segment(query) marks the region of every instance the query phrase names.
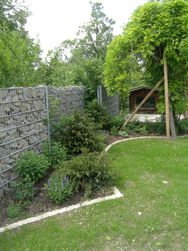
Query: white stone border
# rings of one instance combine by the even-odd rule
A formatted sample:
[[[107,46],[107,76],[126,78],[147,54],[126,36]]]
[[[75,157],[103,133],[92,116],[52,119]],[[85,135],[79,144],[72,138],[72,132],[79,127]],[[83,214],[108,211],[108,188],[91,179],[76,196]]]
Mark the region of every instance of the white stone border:
[[[8,230],[14,229],[27,224],[36,222],[44,219],[49,217],[56,216],[56,215],[72,211],[73,210],[77,209],[91,205],[104,201],[106,201],[121,198],[123,197],[123,195],[115,186],[113,189],[113,194],[108,196],[103,197],[94,199],[93,200],[85,201],[82,203],[78,203],[78,204],[62,208],[63,209],[57,209],[40,215],[36,216],[23,220],[19,221],[1,228],[0,229],[0,233],[2,233]]]

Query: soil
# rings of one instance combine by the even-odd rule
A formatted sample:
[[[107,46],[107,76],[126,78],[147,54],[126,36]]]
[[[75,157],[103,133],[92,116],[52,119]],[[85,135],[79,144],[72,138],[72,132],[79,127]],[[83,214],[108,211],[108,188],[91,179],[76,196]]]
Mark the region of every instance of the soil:
[[[46,184],[49,177],[45,177],[42,181],[37,184],[36,188],[36,192],[31,204],[27,206],[23,212],[19,215],[19,217],[12,219],[8,218],[7,210],[11,203],[13,203],[13,195],[11,196],[10,194],[6,197],[0,201],[0,227],[10,224],[19,220],[25,219],[25,218],[29,217],[56,209],[76,204],[82,201],[83,201],[83,192],[81,191],[73,196],[72,198],[58,206],[51,202],[47,194],[47,189],[46,191],[45,184]],[[123,137],[119,136],[109,136],[108,138],[107,145],[108,145],[118,140],[123,139]],[[101,193],[94,196],[94,198],[104,196],[104,195],[108,195],[112,192],[110,191]]]

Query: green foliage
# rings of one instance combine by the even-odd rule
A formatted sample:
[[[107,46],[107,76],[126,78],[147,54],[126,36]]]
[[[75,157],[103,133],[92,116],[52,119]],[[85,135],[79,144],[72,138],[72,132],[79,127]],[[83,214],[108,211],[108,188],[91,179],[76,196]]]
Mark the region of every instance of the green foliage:
[[[47,157],[49,165],[53,168],[55,168],[60,162],[65,160],[67,156],[67,152],[65,148],[65,147],[62,146],[61,143],[53,141],[49,142],[46,142],[43,146],[43,154]]]
[[[137,134],[144,135],[153,134],[160,135],[164,135],[165,133],[165,122],[163,117],[162,120],[158,122],[138,122],[140,121],[129,122],[126,127],[125,130],[129,135]]]
[[[128,133],[125,131],[120,131],[119,130],[118,135],[123,137],[126,138],[128,137]]]
[[[75,190],[75,184],[68,178],[63,170],[59,169],[53,173],[51,177],[48,181],[47,189],[49,197],[52,201],[58,204],[59,204],[65,201],[71,197],[74,194]]]
[[[111,41],[113,36],[112,32],[113,30],[114,21],[106,16],[105,12],[104,14],[102,3],[95,2],[97,3],[91,3],[91,17],[88,23],[80,27],[76,38],[72,40],[66,40],[62,42],[60,46],[49,52],[45,63],[41,67],[39,71],[41,76],[41,83],[46,82],[49,84],[58,86],[77,85],[84,85],[86,88],[85,96],[86,94],[86,100],[90,101],[96,98],[96,90],[97,86],[103,84],[103,68],[107,47]]]
[[[113,93],[118,90],[124,94],[131,86],[144,83],[152,86],[163,77],[163,58],[166,57],[169,70],[169,93],[173,110],[176,114],[181,113],[185,110],[185,93],[188,87],[187,82],[187,78],[188,66],[187,62],[188,50],[188,2],[184,0],[170,0],[166,1],[150,1],[137,9],[132,16],[129,22],[125,27],[122,35],[116,37],[109,46],[106,58],[106,63],[104,72],[105,78],[105,85],[109,92]],[[161,94],[161,102],[164,103],[164,96]],[[164,112],[164,107],[160,106],[162,112]],[[163,93],[163,88],[161,88],[161,93]]]
[[[32,200],[35,193],[34,188],[34,182],[28,177],[23,178],[25,179],[21,179],[13,183],[14,192],[15,196],[15,200],[23,205],[24,205],[31,201]]]
[[[29,151],[20,156],[16,163],[16,170],[20,177],[24,179],[26,178],[30,178],[31,181],[35,183],[42,178],[43,178],[45,173],[48,168],[49,164],[47,158],[42,154],[38,155],[35,153],[31,151]]]
[[[112,117],[111,118],[111,126],[109,127],[113,128],[113,127],[118,129],[122,126],[125,121],[125,117],[124,113],[121,113]]]
[[[177,125],[178,133],[184,135],[186,134],[187,136],[188,132],[188,119],[186,118],[187,119],[183,119],[178,122],[178,127]]]
[[[106,154],[99,155],[98,153],[86,153],[84,154],[76,157],[70,160],[63,163],[60,167],[63,171],[73,182],[76,186],[77,189],[81,189],[84,191],[85,195],[89,196],[93,195],[96,191],[99,191],[105,187],[108,187],[112,185],[112,175],[110,171],[110,165],[111,161]]]
[[[37,70],[41,61],[40,56],[40,50],[39,43],[30,38],[24,28],[28,14],[27,9],[18,2],[13,0],[4,0],[0,2],[0,87],[19,86],[31,85],[35,85],[38,79]]]
[[[97,127],[104,130],[109,130],[109,129],[111,125],[111,117],[109,113],[105,107],[96,100],[93,100],[93,101],[89,103],[86,109],[86,111],[96,124]]]
[[[86,113],[78,111],[76,111],[70,116],[63,116],[59,123],[54,123],[53,126],[53,136],[54,140],[58,141],[64,146],[65,146],[69,154],[73,155],[82,153],[84,149],[88,149],[91,152],[96,151],[100,151],[103,149],[104,145],[104,137],[96,130],[96,126],[94,122],[92,120]]]
[[[7,212],[8,218],[13,219],[17,218],[18,217],[22,214],[22,207],[21,205],[16,203],[17,204],[12,204],[8,207]]]

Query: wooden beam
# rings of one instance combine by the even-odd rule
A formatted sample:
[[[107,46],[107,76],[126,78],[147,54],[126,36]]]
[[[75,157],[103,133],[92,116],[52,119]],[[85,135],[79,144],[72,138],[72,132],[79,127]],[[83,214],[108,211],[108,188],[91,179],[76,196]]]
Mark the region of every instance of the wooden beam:
[[[157,91],[157,89],[161,84],[163,82],[164,78],[160,80],[154,87],[146,96],[137,107],[134,111],[129,117],[126,121],[120,128],[119,130],[120,130],[126,126],[134,116],[137,112],[149,98],[153,94],[156,89]]]
[[[169,138],[170,138],[170,109],[169,100],[168,83],[168,68],[167,61],[165,55],[166,54],[163,54],[164,74],[164,83],[165,99],[165,105],[166,121],[166,137]]]
[[[176,137],[176,130],[175,125],[174,118],[172,110],[171,105],[170,106],[170,126],[171,136],[175,141]],[[169,99],[169,104],[170,104],[170,100]]]

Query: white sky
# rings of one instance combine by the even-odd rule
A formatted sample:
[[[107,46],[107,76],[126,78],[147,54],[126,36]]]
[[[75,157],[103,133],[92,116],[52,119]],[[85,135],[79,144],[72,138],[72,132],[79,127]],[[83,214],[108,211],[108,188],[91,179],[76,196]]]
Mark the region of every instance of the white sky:
[[[42,48],[45,54],[49,49],[52,49],[56,46],[60,45],[63,40],[68,39],[75,38],[76,33],[79,27],[80,26],[88,21],[90,17],[91,8],[89,4],[90,0],[25,0],[25,4],[29,7],[29,9],[33,14],[28,18],[28,22],[26,28],[32,38],[36,38],[38,36]],[[146,0],[102,0],[99,2],[102,2],[104,7],[104,12],[108,17],[113,19],[116,23],[114,27],[114,34],[116,35],[121,33],[122,27],[128,20],[133,11],[140,5],[148,1]]]

